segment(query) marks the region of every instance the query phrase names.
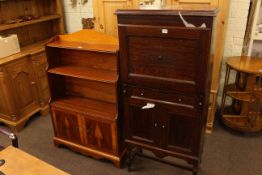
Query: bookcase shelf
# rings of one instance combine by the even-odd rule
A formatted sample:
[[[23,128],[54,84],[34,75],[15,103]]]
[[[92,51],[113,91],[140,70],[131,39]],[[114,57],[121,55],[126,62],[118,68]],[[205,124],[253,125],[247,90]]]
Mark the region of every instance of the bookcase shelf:
[[[19,28],[24,26],[36,24],[48,21],[59,19],[61,18],[61,15],[46,15],[48,16],[43,16],[38,19],[36,19],[29,21],[22,22],[18,23],[10,24],[4,24],[0,25],[0,32],[6,30],[14,29],[15,28]]]
[[[111,71],[99,69],[89,68],[85,67],[69,66],[62,66],[60,67],[56,67],[48,70],[49,74],[50,73],[67,76],[83,79],[97,81],[107,83],[114,84],[117,82],[118,76],[117,76],[115,71]]]
[[[92,99],[73,96],[72,95],[70,96],[68,95],[63,98],[58,99],[51,103],[51,106],[64,108],[69,110],[74,111],[78,113],[92,117],[96,119],[99,118],[103,120],[115,121],[117,118],[117,112],[115,104]]]

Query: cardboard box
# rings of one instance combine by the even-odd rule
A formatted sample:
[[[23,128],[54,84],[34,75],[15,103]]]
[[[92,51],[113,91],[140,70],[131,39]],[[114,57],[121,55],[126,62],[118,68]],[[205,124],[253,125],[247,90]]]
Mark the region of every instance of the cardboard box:
[[[3,58],[17,53],[20,52],[20,47],[17,35],[15,34],[10,35],[5,37],[4,36],[0,36],[0,58]]]

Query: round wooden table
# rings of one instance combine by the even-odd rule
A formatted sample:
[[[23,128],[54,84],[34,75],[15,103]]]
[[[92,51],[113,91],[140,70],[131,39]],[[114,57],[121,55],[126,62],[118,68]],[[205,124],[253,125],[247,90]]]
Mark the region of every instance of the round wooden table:
[[[249,57],[243,56],[238,57],[229,57],[226,62],[227,67],[226,72],[224,88],[221,106],[221,115],[223,123],[227,126],[233,129],[244,132],[256,132],[262,130],[262,58]],[[233,83],[229,81],[231,72],[236,72],[236,77]]]

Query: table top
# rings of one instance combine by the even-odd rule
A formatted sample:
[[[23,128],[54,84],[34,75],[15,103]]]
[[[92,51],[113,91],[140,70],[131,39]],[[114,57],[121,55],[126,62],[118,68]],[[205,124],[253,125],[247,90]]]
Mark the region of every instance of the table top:
[[[19,149],[9,146],[0,152],[0,159],[4,159],[5,160],[5,164],[0,167],[0,171],[1,171],[7,175],[58,175],[69,175],[68,173],[62,172],[64,171],[58,169],[53,166],[48,164],[45,162],[34,157],[33,156],[26,153]]]
[[[235,57],[231,57],[227,58],[226,64],[231,67],[231,68],[241,72],[253,74],[260,75],[262,75],[262,58],[253,57],[241,56],[237,56]]]

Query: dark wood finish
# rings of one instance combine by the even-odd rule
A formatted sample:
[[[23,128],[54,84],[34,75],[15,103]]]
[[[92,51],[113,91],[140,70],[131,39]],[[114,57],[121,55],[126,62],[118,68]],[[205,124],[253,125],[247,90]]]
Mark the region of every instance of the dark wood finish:
[[[262,59],[260,58],[241,56],[243,57],[232,57],[228,58],[226,62],[227,66],[224,89],[221,107],[221,117],[224,124],[229,127],[238,131],[243,132],[257,132],[262,130],[262,67]],[[229,85],[229,80],[230,74],[233,70],[237,72],[235,82]],[[230,97],[232,101],[231,105],[226,104],[226,99]]]
[[[181,13],[185,15],[185,19],[197,26],[205,23],[208,28],[186,28],[180,19],[177,10],[118,10],[116,13],[118,17],[119,40],[120,48],[120,74],[122,91],[121,93],[124,119],[123,122],[123,132],[128,154],[128,164],[129,168],[134,157],[137,153],[133,150],[147,149],[153,152],[157,157],[162,158],[168,156],[172,156],[183,159],[190,163],[192,167],[182,166],[188,170],[192,170],[196,174],[200,163],[203,146],[204,133],[207,115],[210,87],[211,68],[210,49],[213,21],[213,17],[216,12],[212,10],[194,11],[182,10]]]
[[[39,111],[42,116],[46,116],[49,112],[49,108],[48,104],[50,97],[47,79],[45,70],[47,66],[46,56],[44,50],[44,46],[49,39],[55,35],[63,33],[64,31],[62,15],[61,0],[47,0],[43,1],[33,0],[20,1],[14,0],[0,1],[0,35],[17,34],[19,42],[21,48],[21,52],[0,59],[0,94],[1,98],[0,105],[0,122],[5,124],[15,131],[20,131],[24,126],[30,117]],[[35,17],[35,19],[21,22],[22,21],[17,19],[27,15]],[[15,20],[13,24],[9,24],[10,20]]]
[[[119,123],[117,94],[118,76],[118,69],[117,65],[118,61],[117,39],[108,36],[101,33],[88,30],[84,30],[70,35],[64,35],[54,38],[51,42],[47,44],[46,51],[48,58],[48,64],[49,66],[47,71],[51,96],[51,100],[50,104],[52,112],[52,117],[55,134],[54,141],[56,145],[64,145],[74,150],[93,157],[97,159],[105,158],[110,160],[114,163],[116,167],[120,167],[123,150],[120,143]],[[85,38],[81,43],[79,38]],[[104,49],[107,44],[109,48]]]

